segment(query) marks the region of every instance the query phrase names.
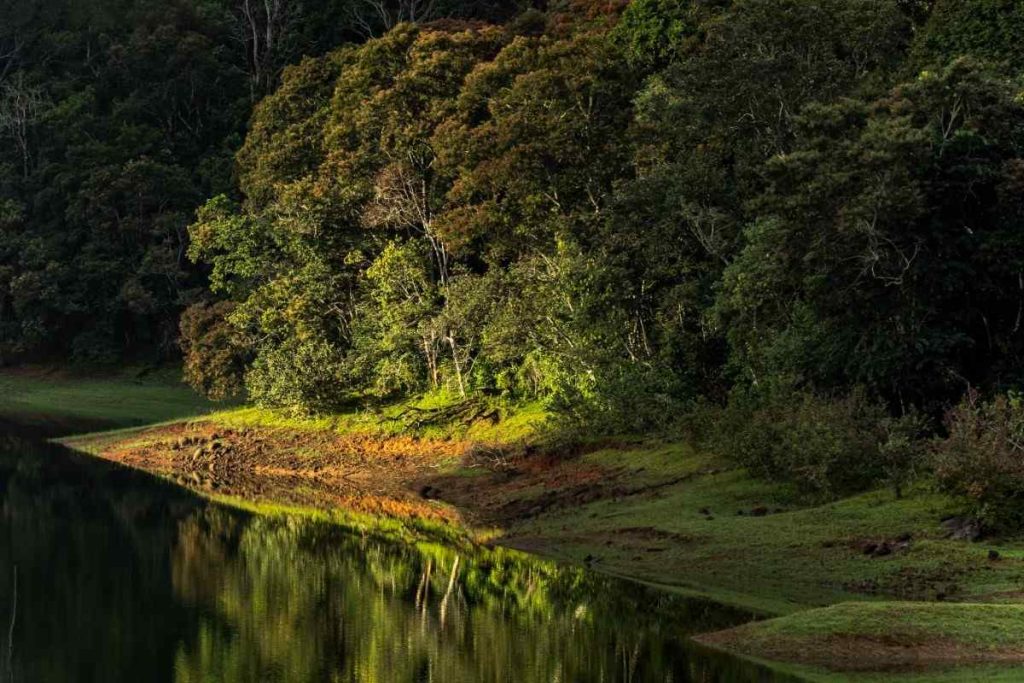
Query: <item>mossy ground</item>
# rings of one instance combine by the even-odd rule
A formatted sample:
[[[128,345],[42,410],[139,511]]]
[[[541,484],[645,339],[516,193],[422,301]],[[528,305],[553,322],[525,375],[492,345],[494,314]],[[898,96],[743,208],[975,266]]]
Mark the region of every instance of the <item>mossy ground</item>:
[[[959,502],[935,493],[924,483],[901,499],[880,489],[824,505],[796,505],[778,489],[685,444],[625,439],[600,446],[593,444],[572,455],[519,456],[491,466],[447,455],[404,483],[416,495],[427,482],[441,500],[420,501],[449,508],[473,527],[477,539],[583,564],[593,569],[712,598],[779,617],[708,638],[707,645],[778,665],[781,669],[813,680],[1004,681],[1024,679],[1017,655],[1024,647],[1024,538],[1010,538],[974,543],[947,539],[939,521],[959,511]],[[201,428],[290,435],[291,458],[303,464],[316,462],[338,437],[408,438],[408,404],[314,419],[301,419],[248,408],[209,413],[211,406],[165,376],[100,378],[21,373],[0,375],[0,415],[9,419],[82,419],[117,427],[189,417]],[[508,444],[531,439],[544,422],[543,410],[536,406],[517,413],[502,410],[500,419],[465,425],[418,426],[411,442],[427,449],[438,440]],[[266,513],[325,514],[341,523],[405,533],[402,519],[372,520],[359,512],[321,511],[268,497],[257,501],[213,492],[211,497]],[[160,450],[178,425],[149,431],[114,432],[75,441],[94,453]],[[864,553],[864,547],[889,542],[894,550],[880,557]],[[842,661],[869,662],[867,670],[843,668]],[[807,651],[826,653],[821,660],[807,660]],[[932,655],[955,652],[955,661]],[[458,537],[447,524],[439,532]],[[426,410],[435,398],[415,404]]]

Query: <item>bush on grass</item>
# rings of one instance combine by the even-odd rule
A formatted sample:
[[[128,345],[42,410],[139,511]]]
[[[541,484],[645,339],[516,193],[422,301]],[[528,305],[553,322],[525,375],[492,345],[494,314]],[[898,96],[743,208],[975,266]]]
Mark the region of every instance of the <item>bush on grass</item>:
[[[947,413],[945,422],[949,437],[934,442],[934,468],[940,488],[947,493],[965,498],[969,505],[969,512],[991,531],[1016,531],[1024,528],[1024,401],[1019,394],[1000,395],[986,402],[972,390],[958,405]]]

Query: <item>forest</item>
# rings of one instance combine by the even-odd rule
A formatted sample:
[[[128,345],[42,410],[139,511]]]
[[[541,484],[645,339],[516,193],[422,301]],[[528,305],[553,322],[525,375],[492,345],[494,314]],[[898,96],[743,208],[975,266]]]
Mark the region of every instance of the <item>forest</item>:
[[[943,489],[970,497],[986,523],[1024,525],[1014,500],[1024,489],[1019,455],[1024,439],[1024,98],[1024,5],[1014,0],[562,0],[527,2],[399,0],[15,0],[0,10],[0,361],[14,363],[67,359],[90,364],[183,359],[187,381],[212,398],[242,397],[263,406],[310,414],[425,395],[506,405],[538,404],[567,423],[610,434],[686,431],[766,478],[790,483],[808,497],[826,498],[886,481],[898,492],[922,469],[934,470]]]

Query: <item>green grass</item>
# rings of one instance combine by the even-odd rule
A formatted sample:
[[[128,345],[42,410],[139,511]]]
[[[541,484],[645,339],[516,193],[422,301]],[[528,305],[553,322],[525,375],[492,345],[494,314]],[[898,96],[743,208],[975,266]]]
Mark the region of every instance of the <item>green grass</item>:
[[[870,643],[882,643],[890,647],[911,649],[929,645],[940,654],[956,651],[981,663],[988,656],[1024,652],[1024,605],[880,602],[876,603],[846,603],[745,625],[729,631],[723,649],[759,661],[786,658],[800,660],[810,655],[827,658],[836,652],[855,659],[876,657],[884,661],[886,653],[873,651]],[[1021,668],[983,663],[967,667],[954,667],[938,664],[929,670],[926,659],[919,659],[915,670],[882,673],[866,673],[854,671],[832,671],[812,665],[780,667],[814,681],[874,681],[893,680],[908,681],[1021,680]]]
[[[50,429],[60,432],[120,428],[158,423],[191,417],[210,412],[215,406],[180,381],[179,371],[172,369],[146,373],[140,369],[125,369],[114,375],[92,375],[58,370],[20,369],[0,371],[0,419],[30,428]]]
[[[418,518],[405,520],[392,517],[379,516],[338,509],[326,510],[310,507],[251,501],[239,497],[193,492],[209,500],[228,507],[267,517],[298,517],[338,525],[354,533],[395,541],[407,542],[438,541],[457,547],[468,547],[471,543],[464,529],[448,524]]]
[[[821,609],[811,610],[750,625],[744,632],[751,638],[783,636],[797,638],[835,634],[892,638],[905,643],[928,637],[938,637],[981,648],[993,648],[1019,646],[1024,642],[1024,605],[1007,605],[901,602],[880,602],[876,603],[844,603]]]
[[[942,596],[957,600],[1007,601],[1024,586],[1024,544],[1017,538],[996,544],[973,544],[945,539],[939,521],[958,510],[957,502],[921,487],[900,501],[887,491],[875,491],[824,505],[802,507],[780,498],[776,488],[682,444],[625,451],[609,450],[588,455],[583,459],[623,473],[622,479],[637,487],[687,477],[684,481],[645,493],[565,508],[518,524],[510,530],[513,543],[579,562],[590,556],[594,569],[702,592],[710,597],[768,614],[784,614],[845,601],[868,601],[896,597],[927,600]],[[867,557],[857,545],[864,540],[891,540],[908,533],[913,539],[909,549],[886,557]],[[782,511],[762,517],[750,516],[749,511],[761,506]],[[988,560],[988,550],[997,546],[1003,558],[997,562]],[[651,530],[644,539],[641,529]]]
[[[411,436],[428,439],[442,439],[461,438],[482,442],[509,443],[525,441],[536,435],[548,415],[540,404],[531,404],[509,407],[497,407],[503,418],[495,423],[484,420],[470,425],[456,424],[432,424],[410,427],[410,408],[427,409],[442,407],[457,402],[457,398],[429,395],[372,409],[357,409],[322,416],[305,417],[252,406],[230,409],[210,414],[207,419],[231,428],[281,428],[305,431],[324,431],[348,434],[363,434],[382,437],[393,436]]]

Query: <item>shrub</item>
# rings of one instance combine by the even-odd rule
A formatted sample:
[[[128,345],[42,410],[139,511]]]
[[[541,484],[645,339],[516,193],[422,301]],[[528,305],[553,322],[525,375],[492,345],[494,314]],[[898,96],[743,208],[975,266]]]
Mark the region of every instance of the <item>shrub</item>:
[[[705,413],[695,431],[704,433],[706,443],[717,452],[746,468],[755,476],[790,486],[799,498],[823,500],[867,489],[880,481],[889,481],[899,493],[913,475],[921,452],[921,421],[916,418],[889,418],[882,406],[859,391],[843,397],[826,397],[788,387],[734,392],[727,406],[713,417]]]
[[[198,303],[186,309],[181,316],[179,344],[184,355],[184,379],[197,391],[214,400],[221,400],[240,395],[243,391],[243,379],[248,355],[235,330],[228,319],[235,307],[232,302],[223,301],[215,303]]]
[[[989,401],[982,401],[976,392],[971,392],[946,416],[947,438],[936,442],[934,452],[935,471],[941,489],[948,493],[966,498],[970,505],[970,512],[978,518],[987,529],[995,531],[1009,531],[1024,528],[1024,404],[1020,395],[1014,394],[998,396]]]
[[[343,354],[326,342],[311,339],[302,341],[290,340],[280,346],[269,346],[261,351],[247,373],[245,383],[254,402],[261,407],[281,409],[296,415],[304,415],[330,412],[338,407],[346,396],[345,392],[344,369],[342,365]]]
[[[896,498],[901,498],[905,487],[915,480],[927,464],[928,444],[926,437],[931,430],[931,426],[926,418],[914,411],[903,416],[883,418],[878,426],[879,436],[878,459],[884,483],[892,489]]]

